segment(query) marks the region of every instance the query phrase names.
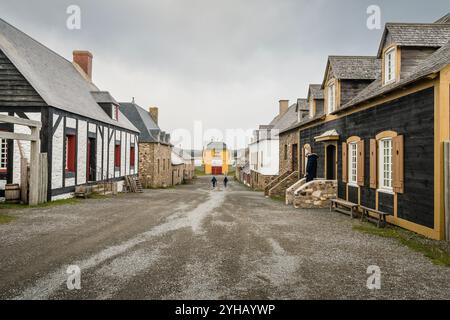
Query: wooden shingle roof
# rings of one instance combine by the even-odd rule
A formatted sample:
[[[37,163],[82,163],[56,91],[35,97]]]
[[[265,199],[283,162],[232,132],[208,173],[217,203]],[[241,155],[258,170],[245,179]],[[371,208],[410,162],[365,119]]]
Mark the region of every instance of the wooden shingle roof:
[[[342,80],[375,80],[380,75],[381,69],[381,60],[373,56],[329,56],[324,80],[321,87],[324,88],[328,73],[337,79]]]

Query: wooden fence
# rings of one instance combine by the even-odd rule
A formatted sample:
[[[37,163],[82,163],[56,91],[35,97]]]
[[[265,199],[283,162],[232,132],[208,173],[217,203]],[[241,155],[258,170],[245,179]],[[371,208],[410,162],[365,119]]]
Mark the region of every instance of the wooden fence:
[[[445,228],[446,240],[450,242],[450,142],[444,142],[444,168],[445,190]]]

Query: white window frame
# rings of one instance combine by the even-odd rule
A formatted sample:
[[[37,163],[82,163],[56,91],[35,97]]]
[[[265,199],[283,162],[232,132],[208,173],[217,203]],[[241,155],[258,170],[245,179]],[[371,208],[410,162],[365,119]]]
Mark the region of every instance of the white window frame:
[[[7,139],[0,139],[0,170],[4,171],[7,170],[7,152],[8,148]]]
[[[396,47],[389,49],[385,52],[384,59],[384,85],[392,83],[396,81]]]
[[[353,142],[348,144],[348,184],[352,186],[358,186],[357,184],[358,170],[357,166],[358,158],[358,147],[357,142]]]
[[[328,94],[327,101],[327,108],[328,114],[336,110],[336,84],[334,83],[330,83],[332,84],[328,85],[328,91],[327,89]]]
[[[393,143],[392,138],[385,138],[378,141],[378,190],[382,192],[393,193],[393,187],[392,185],[393,181],[392,177],[393,169]],[[390,144],[387,147],[386,144]]]

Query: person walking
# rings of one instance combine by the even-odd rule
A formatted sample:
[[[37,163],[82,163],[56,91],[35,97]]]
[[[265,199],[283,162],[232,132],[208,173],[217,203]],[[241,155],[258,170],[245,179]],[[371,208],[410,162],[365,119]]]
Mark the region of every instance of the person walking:
[[[215,176],[214,175],[211,181],[212,185],[213,185],[213,189],[215,189],[217,182],[217,180]]]
[[[228,181],[228,177],[227,179],[226,175],[223,181],[225,189],[226,188],[227,188]]]

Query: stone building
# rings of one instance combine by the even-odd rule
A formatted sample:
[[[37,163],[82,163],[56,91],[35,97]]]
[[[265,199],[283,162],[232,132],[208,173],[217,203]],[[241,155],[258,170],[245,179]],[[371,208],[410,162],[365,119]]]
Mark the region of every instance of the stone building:
[[[139,177],[144,188],[162,188],[171,186],[173,181],[171,160],[172,152],[172,146],[170,143],[170,135],[161,130],[158,124],[158,108],[154,107],[150,107],[148,112],[136,104],[134,101],[130,103],[120,103],[121,110],[134,126],[140,130],[139,145],[139,164],[140,172]]]

